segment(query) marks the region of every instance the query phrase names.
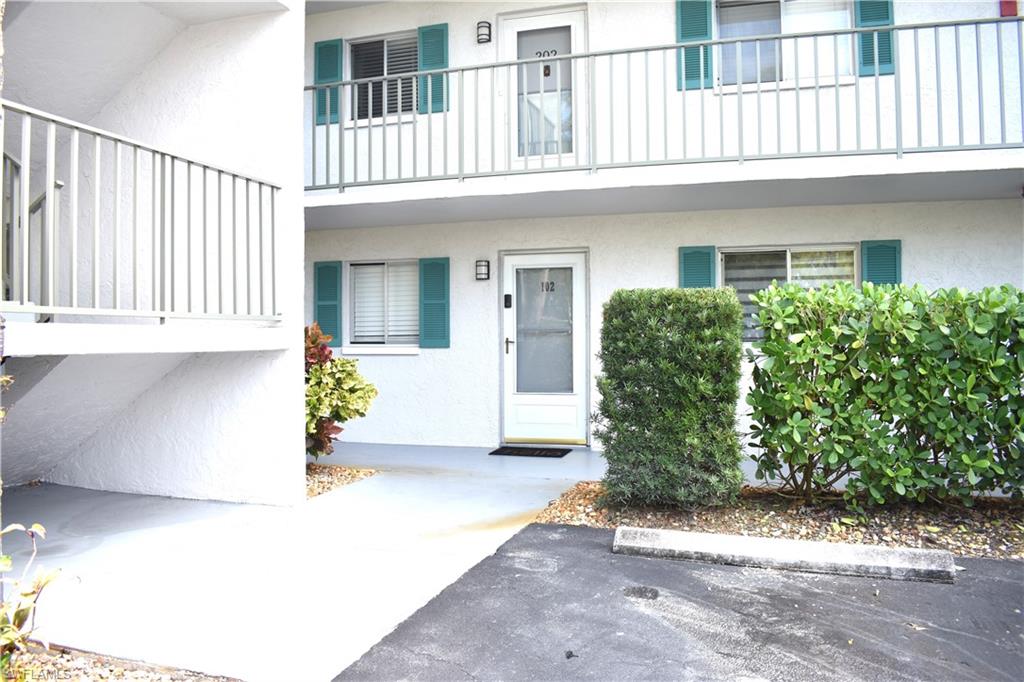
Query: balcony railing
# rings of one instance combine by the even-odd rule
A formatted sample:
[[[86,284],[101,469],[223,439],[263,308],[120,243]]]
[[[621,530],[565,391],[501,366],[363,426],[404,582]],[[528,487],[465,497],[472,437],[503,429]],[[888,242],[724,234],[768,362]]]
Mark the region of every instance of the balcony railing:
[[[278,320],[275,251],[275,185],[208,164],[186,159],[115,134],[4,100],[0,136],[3,143],[2,177],[3,209],[0,236],[0,310],[1,314],[24,313],[36,320],[63,319],[74,321],[102,317],[230,319],[269,322]]]
[[[1024,63],[1021,17],[1002,19],[921,24],[754,37],[551,57],[306,86],[306,190],[325,190],[386,183],[650,165],[774,158],[908,153],[1024,146],[1024,111],[1021,104]]]

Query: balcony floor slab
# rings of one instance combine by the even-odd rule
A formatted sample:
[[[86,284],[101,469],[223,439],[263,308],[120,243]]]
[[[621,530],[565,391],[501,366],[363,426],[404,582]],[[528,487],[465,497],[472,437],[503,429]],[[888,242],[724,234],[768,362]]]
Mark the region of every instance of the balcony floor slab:
[[[899,159],[891,155],[752,160],[741,163],[731,161],[604,169],[595,172],[569,171],[510,176],[428,181],[346,188],[344,192],[324,191],[306,194],[306,230],[542,217],[821,205],[1008,198],[1020,196],[1024,178],[1024,155],[1019,149],[912,153]]]

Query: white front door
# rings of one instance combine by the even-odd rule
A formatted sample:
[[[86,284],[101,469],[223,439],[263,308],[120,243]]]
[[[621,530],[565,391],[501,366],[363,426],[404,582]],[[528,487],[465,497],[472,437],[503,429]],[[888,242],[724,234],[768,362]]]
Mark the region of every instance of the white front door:
[[[507,93],[501,85],[508,124],[511,128],[511,149],[507,150],[511,168],[551,167],[586,164],[589,151],[582,142],[586,139],[586,103],[587,63],[585,59],[572,59],[570,55],[585,53],[585,11],[580,9],[558,9],[527,16],[499,18],[499,45],[500,61],[535,60],[517,66],[514,73],[507,74]]]
[[[510,443],[539,443],[586,444],[588,432],[586,292],[586,256],[582,253],[541,253],[503,256],[502,287],[503,334],[502,338],[504,399],[503,441]]]

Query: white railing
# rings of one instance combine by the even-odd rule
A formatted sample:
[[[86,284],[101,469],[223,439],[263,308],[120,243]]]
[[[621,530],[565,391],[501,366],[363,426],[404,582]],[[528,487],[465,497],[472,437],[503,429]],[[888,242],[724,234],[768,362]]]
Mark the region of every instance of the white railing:
[[[306,190],[340,190],[352,186],[567,170],[595,170],[616,167],[772,158],[906,153],[1024,146],[1022,18],[936,23],[765,36],[550,57],[306,86]]]
[[[0,314],[27,313],[38,318],[80,320],[90,317],[227,319],[273,322],[279,319],[276,297],[275,185],[212,165],[184,158],[115,134],[4,100],[0,132],[4,152],[2,169],[3,223],[0,233]]]

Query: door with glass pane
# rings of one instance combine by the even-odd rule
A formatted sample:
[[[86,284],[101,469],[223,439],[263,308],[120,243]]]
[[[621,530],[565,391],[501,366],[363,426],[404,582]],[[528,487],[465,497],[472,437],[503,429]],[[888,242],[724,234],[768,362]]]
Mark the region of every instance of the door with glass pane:
[[[506,92],[501,93],[505,102],[510,148],[505,151],[513,168],[586,163],[584,91],[582,85],[587,82],[586,60],[572,59],[571,55],[586,52],[583,43],[584,12],[579,10],[549,12],[537,16],[506,18],[501,21],[500,38],[501,61],[517,62],[504,77]]]
[[[510,443],[542,443],[587,444],[586,322],[585,255],[580,253],[505,255],[502,272],[502,298],[503,322],[501,350],[503,359],[504,407],[503,439]]]

